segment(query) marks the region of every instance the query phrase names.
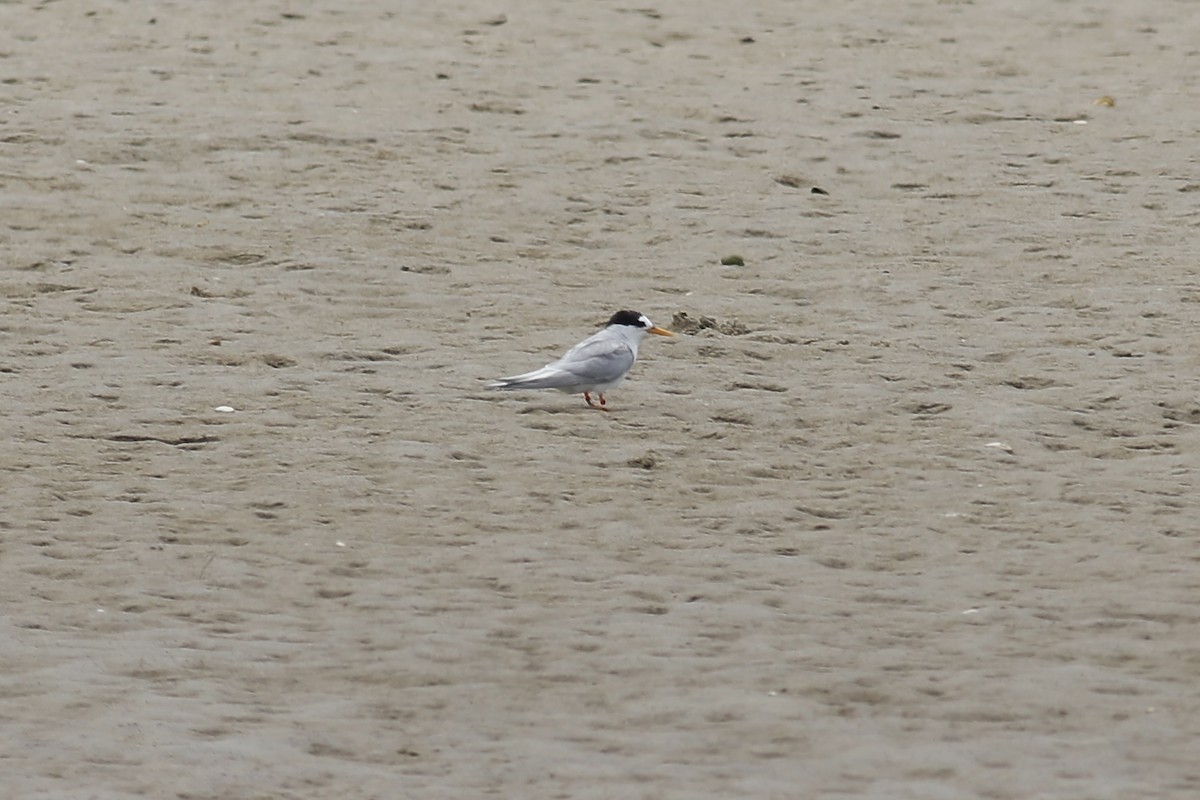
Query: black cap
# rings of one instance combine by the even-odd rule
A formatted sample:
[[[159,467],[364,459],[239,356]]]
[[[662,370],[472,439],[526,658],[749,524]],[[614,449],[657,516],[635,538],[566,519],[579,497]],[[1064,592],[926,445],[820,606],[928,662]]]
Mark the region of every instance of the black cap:
[[[625,325],[638,328],[646,328],[650,327],[648,321],[643,315],[638,312],[630,310],[623,310],[615,313],[608,321],[607,325]]]

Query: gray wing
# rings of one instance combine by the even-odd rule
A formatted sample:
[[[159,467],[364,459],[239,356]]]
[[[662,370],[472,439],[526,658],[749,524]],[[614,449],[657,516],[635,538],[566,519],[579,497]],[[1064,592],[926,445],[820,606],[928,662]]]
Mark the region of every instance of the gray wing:
[[[607,335],[607,331],[601,331],[576,345],[559,359],[537,370],[500,379],[488,386],[495,389],[528,389],[551,388],[569,390],[575,387],[610,383],[619,379],[632,367],[636,357],[632,350],[624,340]]]
[[[573,375],[579,384],[603,384],[619,379],[632,368],[635,361],[635,354],[625,341],[597,336],[586,340],[569,350],[562,358],[545,367]]]

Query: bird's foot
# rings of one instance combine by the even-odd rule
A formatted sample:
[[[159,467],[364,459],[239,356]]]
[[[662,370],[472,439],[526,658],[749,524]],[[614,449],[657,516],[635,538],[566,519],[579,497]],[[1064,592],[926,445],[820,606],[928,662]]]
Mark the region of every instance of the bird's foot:
[[[590,392],[584,392],[584,398],[590,408],[607,412],[611,412],[611,409],[606,407],[606,401],[602,393],[598,393],[599,405],[593,403]]]

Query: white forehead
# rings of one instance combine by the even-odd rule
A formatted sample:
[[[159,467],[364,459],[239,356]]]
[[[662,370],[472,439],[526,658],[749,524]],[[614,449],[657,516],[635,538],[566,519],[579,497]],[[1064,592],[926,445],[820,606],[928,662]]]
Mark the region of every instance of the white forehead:
[[[653,325],[649,318],[643,314],[639,316],[639,321],[643,327],[648,328],[653,327]]]

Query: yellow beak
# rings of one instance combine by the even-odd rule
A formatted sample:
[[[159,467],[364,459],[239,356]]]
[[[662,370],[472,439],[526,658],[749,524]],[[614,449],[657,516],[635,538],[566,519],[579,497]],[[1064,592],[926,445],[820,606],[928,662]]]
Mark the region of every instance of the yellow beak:
[[[654,326],[648,329],[648,333],[654,334],[662,336],[676,336],[676,334],[672,332],[656,326]]]

